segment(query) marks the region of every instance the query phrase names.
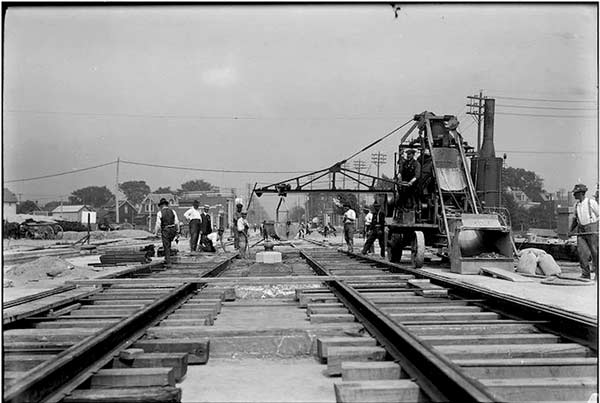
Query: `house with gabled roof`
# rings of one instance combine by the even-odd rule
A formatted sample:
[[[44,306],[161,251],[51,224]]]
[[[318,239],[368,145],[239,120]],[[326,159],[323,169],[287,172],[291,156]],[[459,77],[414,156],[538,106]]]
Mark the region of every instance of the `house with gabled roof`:
[[[12,215],[16,215],[17,204],[18,200],[15,194],[8,189],[3,187],[3,216]]]

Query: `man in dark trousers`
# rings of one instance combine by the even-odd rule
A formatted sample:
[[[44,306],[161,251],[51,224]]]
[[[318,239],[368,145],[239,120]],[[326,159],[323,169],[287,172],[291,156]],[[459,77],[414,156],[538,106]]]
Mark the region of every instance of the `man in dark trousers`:
[[[239,249],[239,238],[237,228],[237,223],[241,215],[243,207],[243,205],[240,201],[236,199],[236,210],[233,214],[233,220],[232,231],[231,231],[234,238],[234,249],[237,250]]]
[[[211,218],[209,214],[210,205],[204,205],[201,215],[200,231],[201,235],[200,243],[203,247],[207,242],[207,235],[212,232],[212,225]]]
[[[157,215],[155,229],[155,236],[157,236],[160,229],[165,258],[165,266],[170,269],[171,265],[171,243],[179,233],[179,221],[176,212],[168,207],[168,201],[163,197],[159,202],[158,206],[161,208]]]
[[[365,256],[370,249],[371,249],[376,239],[379,241],[380,250],[380,254],[383,259],[385,256],[384,232],[385,226],[385,212],[380,208],[380,204],[376,201],[373,205],[374,215],[371,223],[370,234],[366,242],[365,243],[361,253]]]
[[[402,207],[406,210],[410,210],[414,208],[416,203],[416,188],[415,184],[419,180],[421,172],[421,167],[419,162],[414,158],[415,154],[415,149],[406,149],[406,158],[400,159],[401,165],[401,171],[402,190],[400,195],[402,199]]]
[[[184,217],[188,220],[189,224],[190,240],[190,251],[194,252],[197,248],[199,236],[201,228],[201,219],[202,221],[201,212],[199,209],[199,204],[198,200],[193,200],[193,207],[189,209],[184,213]]]

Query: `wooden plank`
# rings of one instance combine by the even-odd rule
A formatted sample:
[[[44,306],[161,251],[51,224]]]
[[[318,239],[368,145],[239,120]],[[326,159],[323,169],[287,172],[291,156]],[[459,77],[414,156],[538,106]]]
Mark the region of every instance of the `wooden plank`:
[[[383,306],[381,310],[389,314],[416,313],[437,313],[442,309],[446,312],[481,312],[482,308],[476,306],[460,305],[453,305],[441,307],[438,305],[417,305],[415,306],[406,305],[402,306]]]
[[[190,364],[205,364],[209,358],[209,354],[210,340],[207,338],[190,338],[149,339],[139,340],[133,344],[133,348],[141,348],[146,352],[160,352],[189,353],[188,362]],[[162,329],[169,329],[167,326]]]
[[[499,319],[499,314],[492,312],[445,312],[426,312],[414,313],[390,314],[390,317],[395,321],[401,322],[420,321],[433,321],[456,320],[465,321],[488,320]]]
[[[503,379],[480,379],[479,381],[492,393],[500,397],[500,399],[509,401],[588,401],[593,393],[597,392],[597,378],[589,377],[583,377],[560,378],[550,377],[548,378]]]
[[[35,355],[13,354],[4,354],[3,359],[3,367],[4,371],[28,371],[38,365],[56,357],[56,355]]]
[[[532,278],[525,277],[513,272],[508,271],[503,269],[491,267],[481,267],[481,272],[506,280],[516,282],[533,282]]]
[[[343,346],[347,347],[352,346],[376,346],[377,342],[374,338],[370,337],[359,337],[339,336],[337,337],[319,337],[317,340],[317,355],[321,360],[322,363],[325,363],[327,358],[327,352],[329,347],[339,347]]]
[[[310,314],[310,323],[330,323],[349,322],[353,322],[356,320],[353,314]]]
[[[91,377],[91,388],[135,387],[171,386],[175,386],[175,378],[173,368],[167,368],[160,367],[156,368],[122,368],[102,369]]]
[[[61,328],[101,328],[112,325],[116,324],[119,320],[92,320],[88,319],[76,320],[66,320],[58,319],[60,320],[41,322],[36,324],[35,327],[39,329],[54,328],[54,329]]]
[[[216,284],[221,283],[244,284],[276,284],[299,283],[320,283],[326,281],[346,281],[348,280],[360,282],[366,280],[388,280],[393,281],[406,279],[406,276],[395,274],[380,274],[382,275],[340,276],[288,276],[266,277],[213,277],[209,278],[191,277],[182,277],[177,280],[188,283],[197,283]],[[86,285],[117,284],[126,284],[134,282],[142,283],[154,283],[162,281],[169,282],[173,281],[171,278],[159,279],[154,278],[150,279],[142,279],[105,278],[101,279],[92,279],[70,280],[67,284]]]
[[[93,306],[116,305],[124,306],[122,305],[133,305],[137,306],[150,304],[155,300],[151,299],[138,299],[134,300],[124,299],[118,299],[114,298],[116,299],[111,299],[93,300]]]
[[[345,381],[333,384],[337,403],[361,403],[365,402],[376,403],[382,402],[391,403],[416,402],[422,402],[427,401],[422,394],[418,385],[414,382],[410,380],[375,380],[371,381]]]
[[[494,334],[511,334],[534,333],[538,333],[539,332],[535,326],[531,324],[515,323],[510,323],[507,321],[503,321],[507,323],[497,324],[477,324],[443,325],[436,324],[426,325],[417,325],[407,324],[408,329],[416,335],[418,336],[433,335],[443,335]]]
[[[215,324],[210,315],[205,315],[207,316],[203,318],[185,319],[166,319],[160,322],[159,326],[210,326]]]
[[[79,288],[58,294],[52,295],[30,302],[8,308],[3,309],[3,324],[5,325],[27,317],[33,316],[67,304],[71,303],[98,293],[100,289],[93,289],[89,288]]]
[[[434,345],[446,345],[469,344],[477,345],[478,344],[532,344],[536,343],[539,344],[560,343],[560,337],[552,334],[533,333],[531,334],[502,334],[480,335],[449,335],[427,336],[421,336],[420,339]]]
[[[106,389],[81,389],[75,390],[63,399],[63,403],[159,403],[180,403],[182,392],[180,388],[169,386],[167,387],[122,388]]]
[[[399,364],[391,361],[371,362],[352,362],[346,361],[341,364],[343,382],[344,381],[358,381],[381,380],[391,380],[400,379],[401,375],[401,368]]]
[[[359,347],[329,347],[327,354],[327,371],[328,375],[341,375],[341,363],[344,361],[383,361],[388,353],[383,348],[379,347],[367,346],[363,347],[357,346]]]
[[[112,368],[141,368],[162,367],[173,368],[175,380],[179,383],[187,372],[188,358],[188,353],[176,353],[171,352],[167,353],[143,353],[130,360],[126,360],[119,358],[115,358],[112,362]]]
[[[337,308],[336,307],[332,308],[324,308],[314,307],[309,310],[307,307],[307,315],[310,316],[314,314],[349,314],[349,310],[346,308],[341,307]]]
[[[64,342],[62,341],[73,342],[80,341],[98,332],[102,328],[91,328],[87,329],[8,329],[3,332],[4,343],[19,342]]]
[[[508,344],[474,345],[469,344],[457,345],[448,345],[436,346],[437,350],[448,357],[453,359],[466,358],[520,358],[565,357],[590,357],[594,355],[593,351],[586,347],[575,343],[561,343],[557,344]]]

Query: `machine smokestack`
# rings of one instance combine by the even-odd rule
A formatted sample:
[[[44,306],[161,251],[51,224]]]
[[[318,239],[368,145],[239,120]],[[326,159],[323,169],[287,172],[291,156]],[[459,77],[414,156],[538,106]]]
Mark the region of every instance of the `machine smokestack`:
[[[501,183],[502,165],[503,161],[502,158],[496,158],[494,142],[494,124],[495,100],[487,98],[484,102],[484,125],[483,142],[478,156],[473,158],[471,162],[471,173],[478,198],[485,203],[485,207],[500,207],[500,196],[502,189]]]
[[[495,99],[484,99],[484,125],[483,140],[481,148],[479,158],[495,158],[494,133],[494,125],[495,103]]]

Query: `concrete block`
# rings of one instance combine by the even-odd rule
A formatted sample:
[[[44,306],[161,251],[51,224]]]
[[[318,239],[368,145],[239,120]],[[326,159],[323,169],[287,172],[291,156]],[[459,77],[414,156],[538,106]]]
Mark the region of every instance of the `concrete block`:
[[[62,401],[66,403],[140,403],[154,402],[177,403],[181,401],[182,392],[180,388],[170,387],[132,387],[108,389],[80,389],[72,391],[69,395],[65,397]]]
[[[326,362],[328,349],[330,347],[339,347],[346,346],[344,347],[355,346],[376,346],[377,342],[374,338],[370,337],[352,337],[348,336],[346,337],[343,336],[339,337],[321,337],[317,339],[317,353],[322,362]]]
[[[97,388],[128,387],[141,387],[164,386],[175,386],[175,380],[173,368],[165,368],[160,367],[156,368],[130,368],[102,369],[92,376],[91,381],[91,388]]]
[[[268,264],[281,263],[282,261],[282,255],[280,252],[270,251],[263,251],[265,252],[260,252],[256,253],[256,262],[259,263],[264,263]]]
[[[127,349],[120,351],[119,356],[120,359],[125,361],[130,360],[132,360],[141,355],[144,354],[144,350],[139,348],[129,348],[131,349]]]
[[[133,346],[135,348],[141,348],[148,352],[162,352],[189,353],[188,360],[188,364],[204,364],[209,360],[210,342],[209,338],[194,338],[188,337],[186,338],[150,339],[145,339],[137,341]],[[163,329],[176,329],[179,327],[165,327]],[[184,329],[188,327],[180,327]]]

